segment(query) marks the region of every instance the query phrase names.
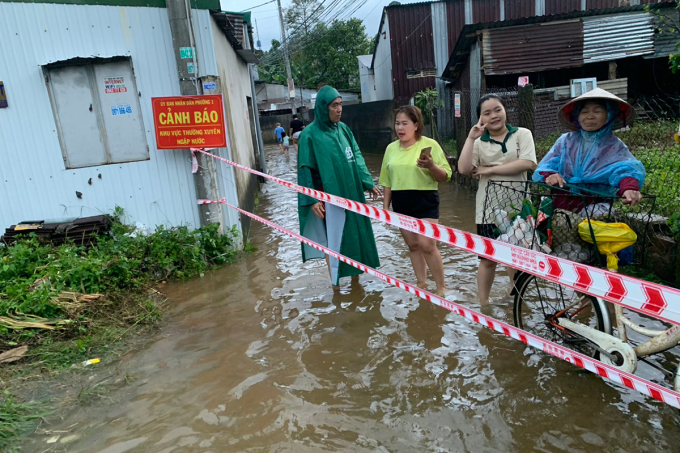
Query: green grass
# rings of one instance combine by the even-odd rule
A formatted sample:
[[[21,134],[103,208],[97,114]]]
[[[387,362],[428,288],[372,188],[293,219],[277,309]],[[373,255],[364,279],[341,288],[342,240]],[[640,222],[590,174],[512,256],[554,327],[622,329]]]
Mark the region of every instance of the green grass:
[[[442,147],[445,153],[448,155],[456,157],[458,156],[457,143],[455,139],[451,138],[447,139],[442,139],[441,144]]]
[[[0,451],[19,451],[15,448],[17,438],[35,428],[37,421],[47,414],[47,412],[42,404],[37,402],[19,403],[15,399],[8,391],[4,391],[0,396]]]
[[[193,230],[183,227],[167,229],[160,226],[149,236],[137,235],[131,228],[120,223],[114,223],[111,235],[104,235],[98,238],[96,245],[86,248],[68,244],[57,247],[40,242],[36,237],[30,237],[9,247],[0,247],[0,316],[35,316],[49,320],[57,319],[67,321],[59,327],[67,330],[76,328],[81,324],[78,310],[58,300],[58,296],[65,292],[75,292],[85,294],[104,294],[104,303],[111,304],[111,299],[126,295],[145,294],[150,285],[171,279],[181,280],[203,275],[208,269],[231,262],[237,254],[235,247],[235,230],[221,236],[218,231],[217,224]],[[12,328],[0,323],[0,338],[10,335]],[[21,338],[30,337],[31,331],[15,331]],[[84,304],[85,315],[92,304]]]
[[[646,181],[642,191],[657,196],[657,201],[654,213],[668,217],[680,210],[680,156],[680,146],[674,140],[674,134],[679,126],[677,121],[664,120],[651,123],[636,123],[631,129],[616,132],[617,136],[627,145],[630,150],[643,164],[647,171]],[[538,162],[544,157],[559,137],[560,133],[534,140]]]
[[[185,227],[169,228],[159,227],[149,235],[142,235],[119,221],[115,221],[109,234],[98,237],[95,245],[88,248],[68,244],[57,246],[41,242],[34,236],[29,236],[9,246],[0,246],[0,318],[0,353],[24,345],[30,347],[22,359],[14,363],[0,365],[1,384],[6,394],[0,394],[0,450],[10,445],[13,439],[43,415],[43,405],[31,402],[18,404],[9,392],[12,384],[30,382],[35,376],[54,377],[91,358],[111,361],[122,351],[128,335],[154,326],[161,317],[162,294],[152,287],[169,280],[182,280],[203,276],[206,271],[233,261],[238,254],[236,229],[220,234],[216,225],[191,230]],[[83,404],[101,396],[102,389],[94,388],[83,391],[77,400]],[[19,322],[37,322],[54,327],[50,329],[35,325],[27,327]],[[124,212],[116,210],[116,219],[122,218]]]

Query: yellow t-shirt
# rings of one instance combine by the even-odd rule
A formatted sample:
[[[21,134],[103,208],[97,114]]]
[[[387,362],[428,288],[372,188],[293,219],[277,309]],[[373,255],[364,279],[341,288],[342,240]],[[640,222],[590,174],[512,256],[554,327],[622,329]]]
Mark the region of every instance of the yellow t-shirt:
[[[435,140],[424,136],[413,145],[406,149],[400,148],[400,140],[390,143],[386,149],[383,159],[379,181],[379,185],[396,190],[438,190],[438,183],[427,169],[417,167],[417,161],[423,148],[430,147],[434,163],[445,170],[447,175],[447,181],[451,178],[452,170],[440,146]]]

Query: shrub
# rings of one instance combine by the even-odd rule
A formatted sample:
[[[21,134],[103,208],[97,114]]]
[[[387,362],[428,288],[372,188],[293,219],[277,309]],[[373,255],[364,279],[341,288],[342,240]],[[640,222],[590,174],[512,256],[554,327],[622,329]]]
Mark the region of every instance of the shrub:
[[[131,227],[115,222],[110,235],[101,236],[93,247],[87,248],[66,244],[58,247],[39,242],[35,235],[7,247],[0,247],[0,316],[17,313],[45,318],[53,318],[63,314],[59,305],[53,302],[53,298],[63,291],[70,291],[88,294],[101,293],[107,295],[117,294],[140,289],[151,283],[172,279],[184,279],[202,275],[208,269],[230,262],[236,254],[235,241],[236,229],[220,235],[216,224],[192,230],[186,227],[167,228],[159,227],[149,236],[140,235]]]

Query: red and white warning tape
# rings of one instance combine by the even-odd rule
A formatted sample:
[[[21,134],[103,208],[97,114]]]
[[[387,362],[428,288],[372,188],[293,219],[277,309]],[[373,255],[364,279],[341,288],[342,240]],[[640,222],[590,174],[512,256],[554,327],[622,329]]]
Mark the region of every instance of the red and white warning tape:
[[[612,382],[637,391],[676,408],[680,409],[680,394],[674,391],[631,374],[619,370],[587,356],[531,334],[506,323],[497,320],[404,282],[362,264],[310,240],[279,225],[230,204],[223,199],[218,201],[208,200],[198,200],[198,204],[220,203],[230,207],[249,217],[273,228],[306,244],[383,281],[429,301],[466,318],[556,357],[592,372]]]
[[[394,226],[428,237],[457,248],[580,291],[626,307],[665,321],[680,325],[680,290],[630,277],[556,257],[462,231],[385,210],[311,189],[265,174],[199,149],[191,149],[192,153],[199,152],[219,160],[232,166],[266,178],[283,186],[319,200]]]

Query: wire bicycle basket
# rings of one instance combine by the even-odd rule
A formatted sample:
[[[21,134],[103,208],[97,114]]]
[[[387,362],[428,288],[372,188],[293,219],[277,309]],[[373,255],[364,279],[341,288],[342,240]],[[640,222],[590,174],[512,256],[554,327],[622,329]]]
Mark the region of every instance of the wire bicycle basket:
[[[625,224],[638,236],[634,245],[619,251],[618,256],[624,264],[644,264],[646,247],[649,241],[649,229],[656,200],[654,195],[643,194],[640,202],[634,207],[624,204],[622,198],[617,195],[618,188],[599,184],[569,184],[562,188],[531,181],[491,181],[487,184],[483,213],[483,223],[489,225],[488,230],[493,229],[495,239],[522,247],[550,254],[577,262],[604,267],[607,259],[600,253],[595,232],[600,222]]]

